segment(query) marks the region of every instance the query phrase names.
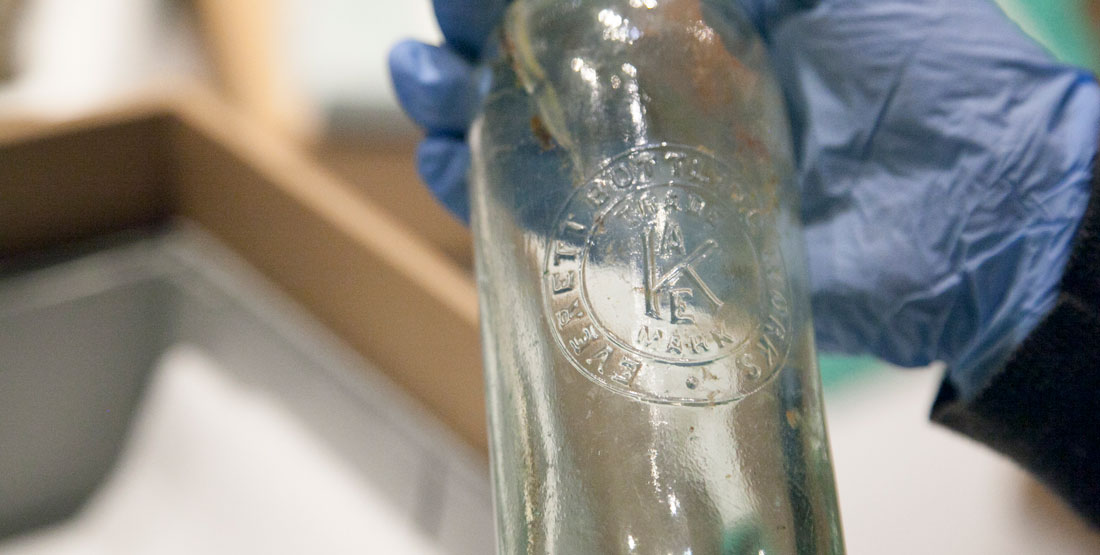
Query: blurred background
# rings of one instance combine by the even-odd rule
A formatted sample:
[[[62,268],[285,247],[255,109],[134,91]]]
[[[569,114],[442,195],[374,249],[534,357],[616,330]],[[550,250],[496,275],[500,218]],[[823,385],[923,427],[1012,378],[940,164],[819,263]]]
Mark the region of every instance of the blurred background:
[[[50,258],[0,258],[0,554],[275,553],[491,553],[494,545],[486,453],[421,397],[408,392],[385,364],[347,343],[313,312],[204,230],[181,224],[170,229],[107,240]],[[0,132],[13,136],[160,98],[203,91],[372,205],[399,229],[469,277],[472,250],[467,230],[431,199],[416,177],[412,156],[419,133],[399,111],[386,70],[386,51],[400,38],[440,41],[428,1],[394,2],[351,0],[0,0]],[[943,370],[898,371],[868,359],[821,358],[847,544],[851,553],[1083,554],[1100,552],[1100,538],[1025,474],[979,445],[932,426],[926,418]],[[999,0],[1019,24],[1064,61],[1100,70],[1100,5],[1088,0]],[[0,176],[0,202],[18,186],[16,167]],[[20,161],[0,158],[0,168],[12,169]]]

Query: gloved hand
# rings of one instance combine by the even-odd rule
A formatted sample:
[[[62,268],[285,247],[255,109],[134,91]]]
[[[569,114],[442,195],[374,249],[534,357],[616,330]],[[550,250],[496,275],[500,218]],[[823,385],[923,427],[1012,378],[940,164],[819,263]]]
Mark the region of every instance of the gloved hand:
[[[1100,87],[1085,71],[1061,65],[1028,38],[990,0],[703,0],[724,9],[744,9],[767,43],[791,114],[819,345],[826,351],[873,354],[896,365],[915,366],[938,360],[948,362],[949,378],[963,397],[974,391],[1052,307],[1076,229],[1088,202],[1088,185],[1100,130]],[[395,46],[389,59],[397,93],[408,114],[429,133],[416,154],[421,176],[438,197],[462,219],[467,213],[465,175],[470,162],[465,133],[484,91],[473,69],[505,4],[504,0],[435,0],[435,9],[447,43],[440,48],[408,41]]]

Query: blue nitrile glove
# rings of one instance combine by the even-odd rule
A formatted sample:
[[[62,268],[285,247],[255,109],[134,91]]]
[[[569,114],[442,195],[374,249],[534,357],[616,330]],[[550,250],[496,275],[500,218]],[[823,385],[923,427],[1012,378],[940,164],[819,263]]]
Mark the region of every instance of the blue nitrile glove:
[[[703,0],[719,10],[743,8],[767,41],[791,114],[809,258],[817,339],[824,351],[870,353],[899,366],[917,366],[940,360],[949,363],[949,378],[965,398],[1018,344],[1052,306],[1075,232],[1088,202],[1088,181],[1100,131],[1100,86],[1082,70],[1061,65],[1028,38],[990,0]],[[464,135],[482,93],[472,68],[503,9],[504,1],[435,0],[436,12],[447,43],[442,48],[406,41],[392,49],[390,62],[397,93],[407,111],[428,133],[416,156],[421,175],[437,196],[464,220],[467,212],[465,177],[470,158]]]

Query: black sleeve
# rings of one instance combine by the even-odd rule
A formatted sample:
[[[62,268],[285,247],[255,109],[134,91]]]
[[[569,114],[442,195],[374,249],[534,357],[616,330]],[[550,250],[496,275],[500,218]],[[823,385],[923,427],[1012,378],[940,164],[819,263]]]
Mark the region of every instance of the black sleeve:
[[[1060,495],[1094,526],[1100,527],[1100,168],[1095,160],[1091,197],[1061,283],[1061,292],[1053,309],[1018,348],[1003,368],[969,401],[962,400],[946,379],[932,407],[932,420],[980,441],[1010,457]]]

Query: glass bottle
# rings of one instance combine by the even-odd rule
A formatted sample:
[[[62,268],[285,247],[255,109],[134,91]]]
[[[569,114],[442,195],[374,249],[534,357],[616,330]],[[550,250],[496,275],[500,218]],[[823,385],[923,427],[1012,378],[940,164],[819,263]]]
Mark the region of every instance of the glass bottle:
[[[843,548],[817,370],[787,118],[761,42],[734,3],[703,0],[516,0],[504,20],[499,59],[491,66],[491,90],[472,134],[471,193],[486,372],[499,553],[612,554],[835,554]]]

